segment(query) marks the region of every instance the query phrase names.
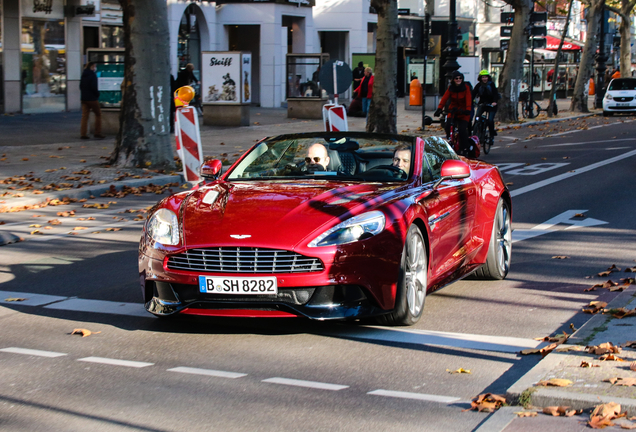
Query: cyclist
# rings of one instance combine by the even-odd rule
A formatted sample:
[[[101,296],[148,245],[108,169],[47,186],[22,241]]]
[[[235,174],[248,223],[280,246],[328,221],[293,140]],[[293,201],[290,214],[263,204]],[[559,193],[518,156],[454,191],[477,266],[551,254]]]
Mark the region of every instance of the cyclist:
[[[473,90],[472,95],[473,99],[477,100],[479,105],[484,104],[489,104],[493,107],[488,109],[487,117],[491,140],[497,135],[494,123],[494,118],[497,111],[497,102],[499,99],[499,93],[488,71],[483,69],[479,74],[479,81]],[[483,115],[484,113],[478,111],[478,115]]]
[[[441,99],[437,109],[434,114],[437,118],[441,115],[443,107],[447,106],[447,120],[445,123],[446,136],[450,137],[450,128],[452,121],[452,117],[455,116],[456,123],[458,128],[460,148],[459,153],[473,158],[475,150],[468,139],[468,124],[470,117],[472,105],[472,96],[470,88],[464,81],[464,75],[458,71],[453,71],[451,77],[451,83]]]

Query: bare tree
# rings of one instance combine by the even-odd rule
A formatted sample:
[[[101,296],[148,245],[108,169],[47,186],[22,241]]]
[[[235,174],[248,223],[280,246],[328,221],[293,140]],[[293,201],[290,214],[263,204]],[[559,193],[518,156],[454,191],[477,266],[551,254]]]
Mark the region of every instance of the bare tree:
[[[586,2],[587,10],[587,36],[579,65],[579,71],[576,80],[572,98],[571,99],[570,110],[580,112],[589,112],[588,103],[588,95],[586,91],[586,86],[593,73],[593,65],[598,43],[598,31],[600,10],[604,0],[590,0]]]
[[[503,0],[508,4],[514,8],[514,23],[504,66],[499,79],[498,87],[502,98],[498,104],[497,119],[503,121],[518,121],[518,98],[521,81],[523,77],[523,64],[525,57],[528,41],[528,30],[530,19],[530,12],[533,4],[533,0]]]
[[[120,117],[120,128],[109,162],[113,165],[125,167],[148,167],[158,169],[170,169],[174,167],[173,151],[169,129],[170,103],[171,92],[170,85],[170,67],[169,30],[167,16],[167,2],[163,0],[119,0],[123,11],[125,54],[125,73],[122,88],[122,103]]]
[[[636,0],[620,0],[620,10],[615,7],[608,6],[607,8],[621,17],[621,22],[619,28],[621,37],[620,52],[620,71],[621,77],[627,77],[631,76],[631,33],[630,29],[631,23],[631,18],[630,16],[636,5]]]
[[[398,18],[397,9],[397,0],[371,0],[371,5],[376,11],[378,15],[376,51],[376,67],[374,73],[373,93],[368,115],[366,128],[367,132],[388,133],[397,133],[396,95]]]
[[[566,19],[559,46],[557,50],[555,61],[554,71],[553,76],[553,82],[550,90],[548,112],[547,111],[548,117],[553,117],[556,111],[555,107],[556,103],[555,95],[556,91],[556,80],[559,75],[559,66],[562,49],[569,25],[572,10],[573,0],[569,0],[569,4]]]

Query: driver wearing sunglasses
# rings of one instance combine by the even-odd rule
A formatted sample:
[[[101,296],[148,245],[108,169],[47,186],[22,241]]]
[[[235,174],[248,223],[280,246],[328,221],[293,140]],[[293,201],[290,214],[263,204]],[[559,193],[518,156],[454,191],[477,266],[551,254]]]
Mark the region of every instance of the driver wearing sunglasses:
[[[307,170],[311,172],[316,171],[326,171],[328,165],[330,161],[326,147],[324,145],[317,143],[311,145],[308,149],[307,157],[305,159]]]

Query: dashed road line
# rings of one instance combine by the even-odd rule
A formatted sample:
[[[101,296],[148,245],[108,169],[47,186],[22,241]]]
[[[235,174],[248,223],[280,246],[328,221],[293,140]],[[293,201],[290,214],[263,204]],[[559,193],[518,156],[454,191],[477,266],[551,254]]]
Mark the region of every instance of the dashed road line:
[[[291,379],[277,377],[266,379],[261,382],[285,385],[318,389],[334,391],[337,391],[349,388],[349,386],[326,383],[320,382]]]
[[[444,403],[447,404],[459,401],[462,398],[456,397],[444,396],[399,391],[395,391],[379,389],[378,390],[374,390],[367,393],[369,395],[383,396],[388,397],[419,400],[424,401]]]
[[[94,363],[110,365],[137,368],[141,368],[155,365],[152,363],[124,360],[110,358],[96,357],[87,357],[76,360],[78,361]]]
[[[217,377],[234,379],[244,377],[248,374],[206,369],[186,367],[174,367],[176,368],[167,369],[167,371],[188,374],[201,375]]]
[[[53,358],[65,356],[69,354],[56,352],[39,350],[33,349],[29,349],[14,347],[9,347],[7,348],[0,349],[0,352],[4,352],[18,354],[36,356],[42,357]]]

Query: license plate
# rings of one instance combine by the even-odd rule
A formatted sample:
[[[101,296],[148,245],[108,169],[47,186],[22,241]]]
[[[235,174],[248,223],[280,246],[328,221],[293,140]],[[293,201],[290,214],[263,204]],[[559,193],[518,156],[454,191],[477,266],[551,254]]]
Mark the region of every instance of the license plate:
[[[234,295],[275,295],[278,293],[277,286],[277,281],[276,277],[219,277],[199,276],[199,288],[201,293],[227,294]]]
[[[616,106],[619,107],[629,107],[630,105],[630,103],[616,103]]]

